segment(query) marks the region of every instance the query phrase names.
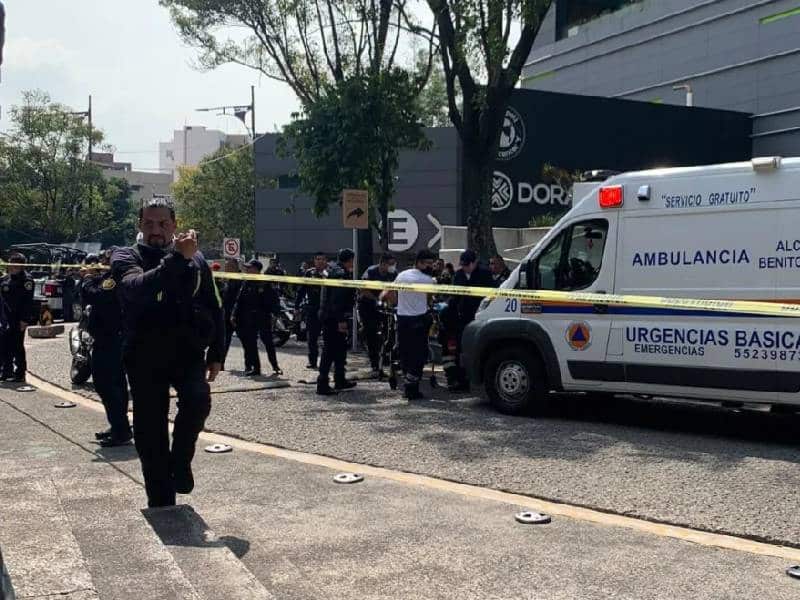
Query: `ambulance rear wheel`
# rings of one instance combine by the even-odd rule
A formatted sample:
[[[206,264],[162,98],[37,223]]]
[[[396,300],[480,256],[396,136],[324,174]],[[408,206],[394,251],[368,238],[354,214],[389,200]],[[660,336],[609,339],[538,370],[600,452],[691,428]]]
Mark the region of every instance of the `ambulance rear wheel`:
[[[515,415],[543,411],[547,390],[545,372],[540,360],[537,356],[522,346],[511,346],[492,352],[486,363],[484,377],[486,391],[494,407],[501,413]]]

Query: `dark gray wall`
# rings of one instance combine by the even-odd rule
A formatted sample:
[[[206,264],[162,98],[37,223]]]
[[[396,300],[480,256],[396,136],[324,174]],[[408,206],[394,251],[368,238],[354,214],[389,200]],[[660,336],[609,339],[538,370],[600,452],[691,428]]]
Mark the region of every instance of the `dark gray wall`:
[[[685,92],[671,90],[674,84],[689,83],[693,86],[695,105],[754,113],[753,150],[754,155],[774,154],[800,155],[800,14],[765,24],[762,19],[799,7],[796,0],[645,0],[580,26],[573,37],[556,41],[555,4],[551,9],[524,71],[523,88],[678,104],[685,103]]]
[[[395,242],[394,250],[399,253],[406,252],[410,253],[429,245],[438,231],[429,219],[428,214],[442,224],[452,225],[460,222],[458,211],[458,137],[453,128],[428,128],[426,132],[434,147],[428,152],[401,152],[394,206],[411,214],[419,230],[414,244],[408,249],[402,240],[408,236],[403,231],[405,222],[391,221],[391,242]],[[332,253],[343,246],[352,247],[352,232],[342,228],[341,209],[333,207],[330,214],[320,218],[314,216],[311,209],[313,201],[295,188],[283,189],[261,188],[256,192],[256,248],[259,253],[279,253],[284,262],[292,265],[317,250]],[[278,158],[275,153],[276,135],[267,135],[256,143],[256,169],[260,176],[272,178],[292,173],[295,168],[295,161]],[[432,244],[432,248],[438,251],[439,244]]]

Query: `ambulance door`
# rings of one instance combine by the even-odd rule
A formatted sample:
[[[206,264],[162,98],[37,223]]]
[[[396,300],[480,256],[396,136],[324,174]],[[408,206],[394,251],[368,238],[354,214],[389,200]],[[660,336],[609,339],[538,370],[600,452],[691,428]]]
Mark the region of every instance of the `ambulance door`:
[[[596,216],[584,215],[563,225],[561,231],[542,251],[533,263],[535,289],[570,292],[611,293],[614,280],[616,237],[618,216],[616,212],[611,211]],[[608,306],[604,304],[587,305],[567,300],[562,302],[524,303],[521,309],[522,315],[534,317],[546,330],[558,356],[563,384],[568,388],[595,388],[603,383],[573,376],[574,369],[586,371],[605,362],[611,319]]]

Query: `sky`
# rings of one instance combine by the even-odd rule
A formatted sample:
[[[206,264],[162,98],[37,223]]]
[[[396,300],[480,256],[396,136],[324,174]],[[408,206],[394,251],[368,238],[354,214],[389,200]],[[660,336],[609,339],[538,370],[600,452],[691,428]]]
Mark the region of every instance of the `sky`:
[[[195,108],[250,103],[250,85],[256,85],[256,128],[258,132],[272,131],[289,121],[291,113],[297,110],[298,102],[289,87],[241,66],[227,65],[210,72],[202,72],[193,67],[197,51],[183,45],[171,22],[167,11],[159,6],[157,0],[3,0],[6,11],[6,46],[0,84],[0,132],[9,130],[8,108],[20,103],[22,91],[36,89],[47,91],[54,100],[81,111],[87,109],[89,94],[93,97],[94,125],[105,132],[107,142],[115,147],[117,161],[132,162],[135,169],[158,169],[158,142],[171,140],[173,131],[187,125],[201,125],[231,133],[246,133],[244,126],[234,117],[195,112]]]

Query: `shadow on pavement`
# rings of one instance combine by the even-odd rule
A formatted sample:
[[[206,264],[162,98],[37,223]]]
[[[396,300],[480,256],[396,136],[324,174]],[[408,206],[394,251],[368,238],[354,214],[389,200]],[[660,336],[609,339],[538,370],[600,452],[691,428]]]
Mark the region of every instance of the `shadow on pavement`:
[[[189,505],[179,505],[171,507],[145,509],[141,510],[143,515],[165,546],[176,546],[206,548],[216,548],[227,547],[238,559],[244,556],[250,551],[250,542],[244,539],[232,536],[215,537],[202,517]]]

